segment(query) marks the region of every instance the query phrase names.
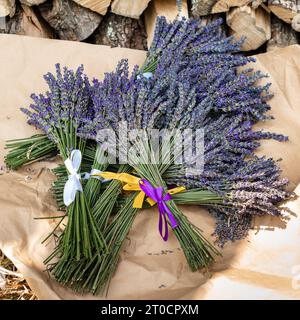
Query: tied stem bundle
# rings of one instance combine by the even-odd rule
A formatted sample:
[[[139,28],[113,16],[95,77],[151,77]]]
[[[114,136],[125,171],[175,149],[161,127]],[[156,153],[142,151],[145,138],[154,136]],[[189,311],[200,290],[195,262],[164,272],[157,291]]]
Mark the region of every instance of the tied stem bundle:
[[[69,194],[64,194],[64,198],[67,208],[68,222],[64,231],[60,236],[58,243],[54,251],[44,263],[49,263],[54,258],[59,259],[51,264],[49,268],[57,279],[60,281],[73,260],[90,259],[94,253],[102,254],[106,247],[103,237],[96,224],[82,188],[79,175],[81,162],[81,154],[85,152],[86,140],[78,136],[78,131],[84,121],[92,116],[93,110],[90,104],[90,85],[87,77],[83,75],[83,66],[79,67],[75,73],[65,67],[63,75],[61,72],[60,66],[56,64],[56,78],[52,73],[45,74],[45,79],[49,86],[50,91],[45,95],[31,95],[34,102],[30,107],[33,111],[23,108],[22,110],[29,118],[28,122],[43,130],[47,135],[49,139],[55,143],[68,171],[69,177],[65,187],[65,191],[69,187]]]

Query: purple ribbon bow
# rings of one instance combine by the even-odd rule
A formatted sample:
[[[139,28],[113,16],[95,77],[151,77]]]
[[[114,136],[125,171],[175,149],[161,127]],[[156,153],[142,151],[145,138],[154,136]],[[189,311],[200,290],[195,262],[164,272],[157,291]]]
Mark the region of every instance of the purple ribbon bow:
[[[145,194],[156,202],[157,202],[159,211],[159,231],[164,241],[168,241],[168,232],[167,215],[172,229],[173,229],[178,226],[178,224],[175,218],[168,207],[165,202],[170,200],[172,199],[170,194],[163,195],[164,190],[163,187],[154,188],[149,181],[145,180],[146,179],[141,179],[139,184],[141,189]],[[163,224],[165,231],[163,236]]]

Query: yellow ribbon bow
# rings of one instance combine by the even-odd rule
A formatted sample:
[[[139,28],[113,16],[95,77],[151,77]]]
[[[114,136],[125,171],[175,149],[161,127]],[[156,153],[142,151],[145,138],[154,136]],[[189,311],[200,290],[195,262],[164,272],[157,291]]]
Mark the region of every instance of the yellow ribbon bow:
[[[100,176],[105,179],[108,179],[117,180],[123,183],[125,183],[123,187],[123,190],[128,191],[140,191],[136,197],[135,197],[133,205],[133,208],[142,208],[145,197],[145,193],[141,190],[140,185],[140,178],[137,177],[127,173],[116,173],[110,172],[106,171],[108,172],[103,172],[92,175],[95,176]],[[186,190],[185,187],[176,187],[169,190],[168,191],[169,194],[174,194],[182,192]],[[156,204],[156,201],[148,197],[147,197],[146,201],[152,206]]]

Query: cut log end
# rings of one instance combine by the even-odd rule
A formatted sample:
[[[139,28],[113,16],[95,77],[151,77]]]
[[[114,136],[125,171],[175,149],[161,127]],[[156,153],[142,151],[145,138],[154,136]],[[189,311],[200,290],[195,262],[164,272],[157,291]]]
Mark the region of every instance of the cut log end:
[[[111,11],[116,14],[136,19],[138,19],[147,7],[150,1],[151,0],[141,0],[137,1],[127,0],[113,0],[111,7]]]
[[[268,5],[268,7],[272,13],[273,13],[279,18],[285,22],[290,24],[297,13],[297,1],[295,0],[269,0]]]
[[[72,0],[74,1],[78,4],[93,11],[99,13],[97,14],[105,15],[111,2],[111,0]]]
[[[53,30],[45,22],[40,16],[38,12],[35,11],[32,7],[22,4],[17,6],[15,14],[12,18],[8,19],[4,25],[0,27],[0,33],[14,34],[21,35],[25,35],[35,37],[49,38],[53,38],[54,36]]]
[[[270,16],[263,8],[254,9],[248,6],[243,6],[245,7],[234,8],[229,11],[226,19],[227,23],[230,28],[230,33],[238,40],[242,38],[246,38],[244,42],[241,49],[245,51],[255,50],[265,43],[271,37]]]
[[[297,14],[297,16],[296,14],[292,20],[292,27],[295,31],[300,32],[300,14]]]
[[[212,8],[211,13],[218,13],[227,12],[233,7],[241,7],[249,4],[252,0],[218,0]]]

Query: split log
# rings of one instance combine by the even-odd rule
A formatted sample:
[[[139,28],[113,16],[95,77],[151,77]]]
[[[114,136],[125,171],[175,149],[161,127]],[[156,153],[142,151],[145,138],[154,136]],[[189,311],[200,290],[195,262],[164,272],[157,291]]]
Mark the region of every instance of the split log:
[[[227,12],[232,7],[239,7],[244,6],[250,3],[253,0],[192,0],[192,13],[194,17],[198,17],[207,15],[209,14]]]
[[[111,0],[72,0],[74,1],[80,5],[89,9],[102,15],[105,15],[111,2]]]
[[[137,1],[127,0],[113,0],[111,7],[111,11],[116,14],[132,18],[139,19],[140,16],[144,11],[147,7],[150,1],[151,0],[141,0]]]
[[[300,13],[297,14],[297,16],[296,14],[292,20],[292,27],[295,31],[300,32]]]
[[[298,0],[269,0],[268,3],[268,8],[279,18],[287,23],[291,24],[291,23],[293,19],[297,14],[298,8],[297,9]]]
[[[43,3],[47,1],[48,0],[20,0],[21,3],[26,5],[29,6],[38,5]]]
[[[147,37],[144,24],[141,19],[138,20],[127,17],[116,15],[112,13],[108,13],[103,19],[100,25],[90,39],[92,43],[106,45],[113,47],[123,47],[135,49],[146,50],[147,48]]]
[[[102,19],[101,15],[86,8],[85,8],[70,0],[54,0],[51,3],[47,2],[43,4],[38,7],[43,17],[57,33],[60,39],[67,40],[82,41],[89,37],[95,30],[99,25]]]
[[[267,51],[271,51],[280,48],[299,43],[298,42],[297,37],[297,33],[292,29],[291,25],[288,24],[282,21],[277,17],[274,15],[272,15],[271,22],[271,39],[268,41],[267,46]]]
[[[11,17],[15,14],[16,8],[15,0],[0,0],[0,17],[5,17],[9,15]]]
[[[268,0],[253,0],[251,4],[252,7],[256,9],[257,8],[265,2]]]
[[[49,38],[53,38],[54,36],[52,29],[48,26],[40,16],[34,9],[23,4],[17,7],[15,15],[7,21],[5,25],[5,29],[1,29],[1,33],[24,35],[35,37]]]
[[[170,21],[174,20],[178,16],[179,12],[177,4],[175,0],[152,0],[149,5],[144,14],[145,18],[145,22],[147,34],[147,39],[148,47],[150,47],[153,39],[156,20],[157,16],[164,16]],[[181,10],[180,15],[184,17],[188,17],[188,8],[186,0],[182,0],[182,6]]]
[[[213,6],[212,11],[212,13],[216,13],[227,12],[233,7],[240,7],[248,5],[252,0],[220,0]]]
[[[271,38],[270,16],[265,10],[260,7],[256,9],[254,9],[248,6],[243,6],[245,7],[240,7],[231,9],[227,14],[226,20],[228,25],[230,28],[230,32],[236,39],[240,39],[242,37],[246,38],[242,47],[243,51],[255,50]]]

